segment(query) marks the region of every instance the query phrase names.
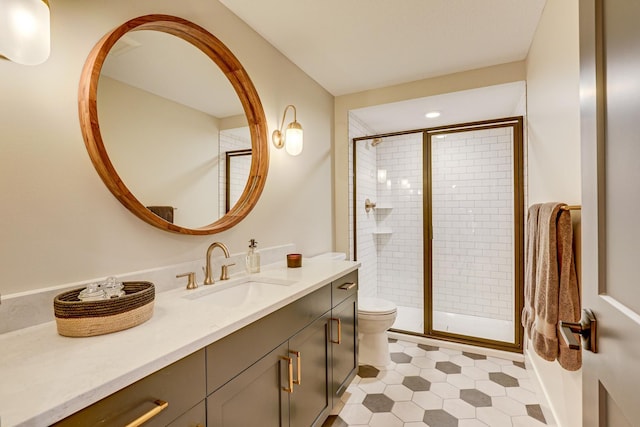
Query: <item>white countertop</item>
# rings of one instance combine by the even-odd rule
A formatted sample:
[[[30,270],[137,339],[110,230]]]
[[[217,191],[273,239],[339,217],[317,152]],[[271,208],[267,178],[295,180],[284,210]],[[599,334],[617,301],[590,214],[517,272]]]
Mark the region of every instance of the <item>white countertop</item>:
[[[1,427],[50,425],[105,397],[271,313],[358,268],[358,262],[305,259],[301,268],[289,269],[283,266],[264,270],[252,276],[257,279],[261,277],[294,282],[264,297],[258,302],[244,305],[239,308],[212,307],[213,295],[197,299],[183,298],[198,292],[208,292],[223,281],[210,286],[201,286],[196,290],[177,289],[157,294],[153,318],[136,327],[107,335],[82,338],[71,338],[58,336],[55,321],[0,335],[0,423]]]

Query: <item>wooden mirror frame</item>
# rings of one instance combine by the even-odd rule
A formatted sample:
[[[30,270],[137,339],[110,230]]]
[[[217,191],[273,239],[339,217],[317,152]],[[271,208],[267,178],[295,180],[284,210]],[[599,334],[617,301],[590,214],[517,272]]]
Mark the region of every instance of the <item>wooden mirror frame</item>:
[[[80,124],[85,144],[94,167],[105,184],[116,198],[128,209],[142,220],[156,227],[167,231],[192,235],[204,235],[218,233],[230,228],[242,220],[256,204],[264,187],[269,165],[266,120],[263,108],[256,90],[248,75],[237,58],[220,40],[203,28],[189,21],[173,16],[156,14],[139,17],[128,21],[106,34],[91,51],[86,61],[81,75],[78,98]],[[238,201],[224,216],[212,223],[199,228],[187,228],[166,221],[149,210],[133,195],[119,176],[109,158],[100,130],[97,107],[97,93],[99,78],[103,64],[112,47],[124,35],[135,30],[154,30],[164,32],[180,38],[195,46],[216,63],[229,80],[241,101],[250,131],[252,150],[252,158],[249,176],[243,192]]]

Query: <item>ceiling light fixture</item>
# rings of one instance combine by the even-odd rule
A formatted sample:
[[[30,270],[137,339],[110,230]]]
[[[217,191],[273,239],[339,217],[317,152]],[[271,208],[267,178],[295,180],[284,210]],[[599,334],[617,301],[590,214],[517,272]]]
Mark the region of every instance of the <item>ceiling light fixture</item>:
[[[284,147],[288,154],[295,156],[299,155],[302,151],[303,147],[303,130],[301,125],[297,121],[297,114],[295,106],[289,104],[284,111],[282,121],[279,129],[274,130],[272,136],[272,141],[275,147],[279,149]],[[294,118],[293,122],[289,123],[284,133],[282,132],[287,111],[291,107],[294,113]]]
[[[43,63],[50,55],[50,14],[48,0],[2,0],[0,4],[0,58],[4,57],[10,61],[25,65],[37,65]]]
[[[425,114],[425,117],[430,119],[432,118],[436,118],[440,116],[442,114],[438,111],[432,111]]]

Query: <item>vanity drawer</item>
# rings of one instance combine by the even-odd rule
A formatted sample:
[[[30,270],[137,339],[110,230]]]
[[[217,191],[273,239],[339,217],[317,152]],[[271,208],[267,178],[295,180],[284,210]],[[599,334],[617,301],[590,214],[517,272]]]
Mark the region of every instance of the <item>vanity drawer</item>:
[[[332,307],[334,307],[349,297],[357,294],[358,286],[358,269],[351,272],[332,282]]]
[[[202,401],[206,392],[205,359],[205,353],[203,349],[184,358],[99,401],[92,405],[58,422],[55,426],[78,426],[101,425],[110,426],[126,425],[147,413],[157,412],[157,414],[144,423],[144,427],[161,426],[167,426],[185,413],[198,410],[194,407]],[[168,406],[161,410],[162,402],[167,402]]]

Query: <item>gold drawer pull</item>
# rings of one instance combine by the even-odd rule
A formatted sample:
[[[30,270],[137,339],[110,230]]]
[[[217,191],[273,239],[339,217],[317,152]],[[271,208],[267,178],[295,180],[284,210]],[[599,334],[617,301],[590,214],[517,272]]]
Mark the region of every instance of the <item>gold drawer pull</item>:
[[[345,283],[337,287],[340,289],[343,290],[349,290],[353,289],[356,285],[356,283],[354,282],[347,282],[349,283]]]
[[[331,341],[332,343],[337,344],[341,344],[341,320],[338,318],[331,318],[331,321],[336,321],[337,323],[337,337],[338,335],[337,341],[334,341],[332,338]]]
[[[297,379],[293,379],[292,383],[300,385],[301,383],[301,352],[297,351],[290,350],[289,353],[295,355],[297,359]]]
[[[169,403],[158,399],[153,402],[156,406],[149,411],[130,423],[125,426],[127,427],[138,427],[151,419],[168,407]]]
[[[293,368],[292,359],[289,357],[284,356],[280,356],[281,359],[286,361],[287,362],[288,374],[288,387],[282,387],[283,390],[289,393],[293,393]]]

